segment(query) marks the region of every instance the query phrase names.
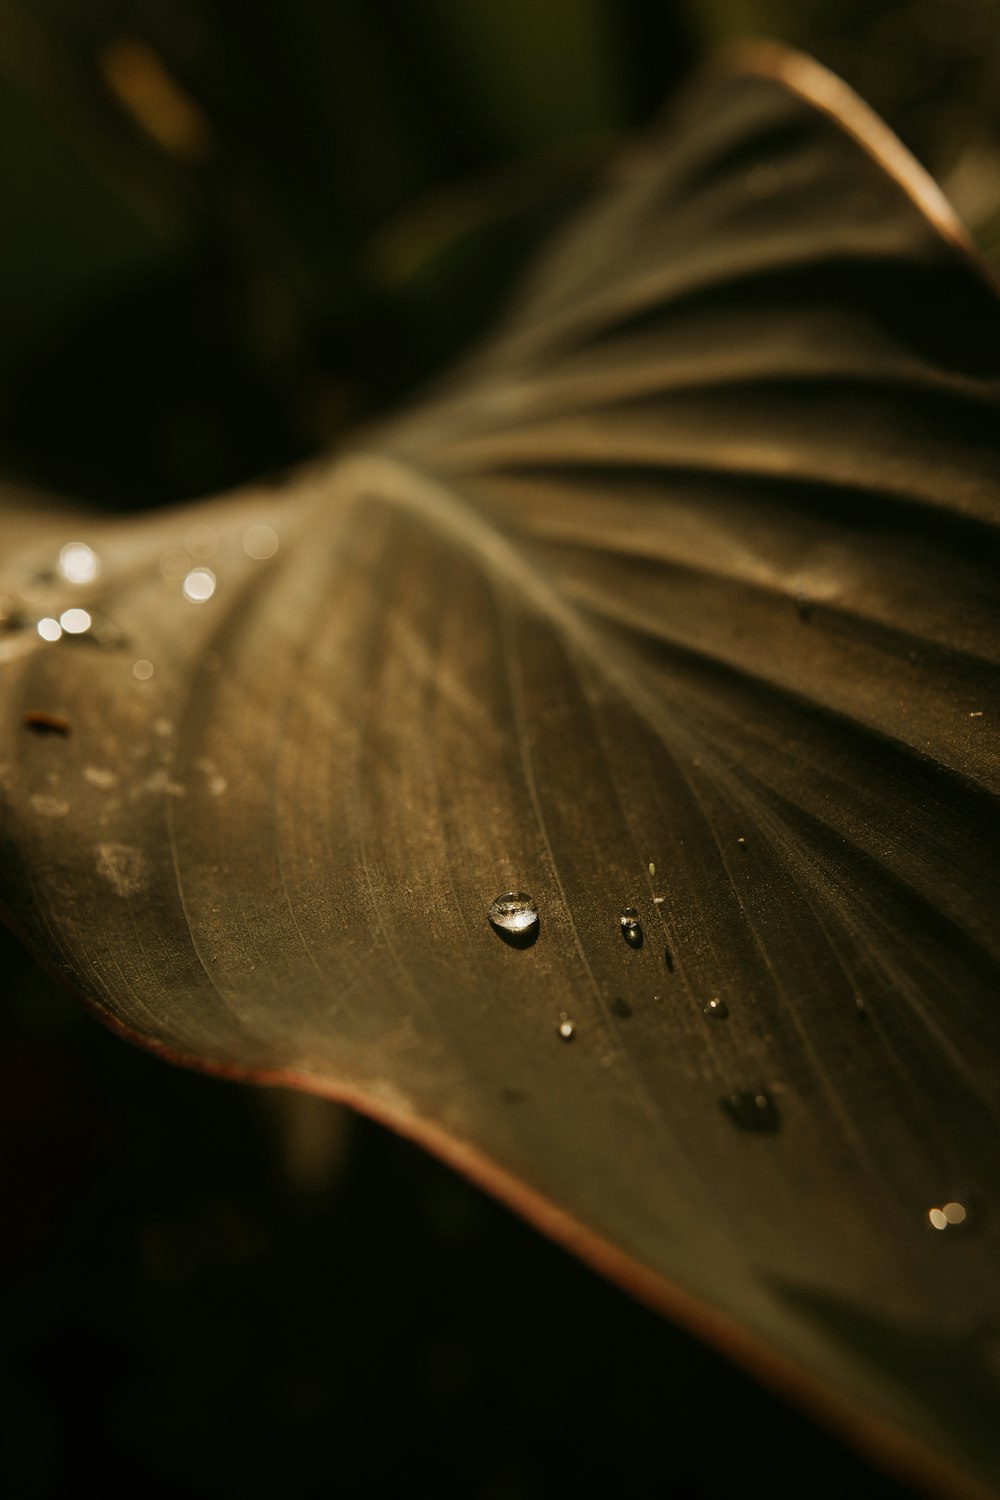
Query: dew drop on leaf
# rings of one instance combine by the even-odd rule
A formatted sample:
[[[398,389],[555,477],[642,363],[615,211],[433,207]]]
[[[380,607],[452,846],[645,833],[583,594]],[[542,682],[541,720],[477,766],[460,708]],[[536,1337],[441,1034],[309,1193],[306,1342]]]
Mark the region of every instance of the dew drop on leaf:
[[[507,933],[526,934],[537,926],[539,919],[538,909],[531,896],[523,892],[508,892],[496,897],[490,905],[487,915],[493,927]]]
[[[928,1212],[928,1221],[935,1230],[942,1231],[965,1224],[967,1219],[967,1211],[964,1205],[956,1201],[946,1202],[942,1207],[933,1207]]]
[[[570,1042],[574,1040],[576,1032],[575,1024],[566,1012],[560,1012],[559,1019],[556,1029],[557,1033],[561,1040],[566,1042]]]
[[[728,1008],[725,1002],[719,997],[712,997],[704,1007],[704,1012],[705,1016],[714,1019],[724,1019],[728,1017]]]
[[[183,582],[182,589],[186,598],[193,603],[200,603],[208,600],[215,593],[216,581],[215,575],[210,569],[199,567],[188,572]]]
[[[63,631],[71,635],[82,635],[90,630],[92,623],[92,617],[87,610],[77,607],[66,609],[60,616],[59,623]]]
[[[625,907],[620,914],[620,922],[623,938],[631,947],[636,948],[641,947],[643,940],[643,932],[638,912],[635,907]]]
[[[761,1133],[776,1133],[780,1128],[780,1116],[774,1100],[762,1089],[747,1089],[728,1094],[719,1101],[724,1112],[735,1125],[746,1131]]]

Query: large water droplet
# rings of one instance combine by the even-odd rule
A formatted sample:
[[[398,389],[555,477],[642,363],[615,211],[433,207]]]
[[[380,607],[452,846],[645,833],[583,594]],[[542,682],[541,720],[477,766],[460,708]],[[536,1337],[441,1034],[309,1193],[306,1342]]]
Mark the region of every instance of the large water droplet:
[[[523,937],[532,933],[537,928],[539,920],[538,908],[529,894],[522,892],[507,892],[495,898],[490,905],[487,915],[492,926],[500,932]]]
[[[564,1042],[570,1042],[574,1040],[576,1032],[575,1024],[566,1012],[559,1012],[559,1020],[556,1029],[557,1034]]]
[[[58,641],[62,635],[62,628],[58,620],[51,617],[44,617],[37,622],[36,629],[39,636],[44,640],[51,642]]]
[[[637,948],[641,946],[643,941],[643,932],[638,911],[633,907],[626,907],[621,911],[620,920],[622,935],[625,941],[632,947]]]
[[[725,1002],[719,997],[712,997],[704,1007],[704,1014],[711,1019],[724,1019],[728,1017],[728,1008]]]
[[[726,1095],[720,1101],[720,1106],[734,1124],[743,1130],[761,1133],[776,1133],[780,1128],[781,1121],[777,1105],[769,1094],[762,1089],[748,1089]]]
[[[86,585],[95,581],[100,571],[100,563],[98,557],[87,544],[80,542],[70,542],[61,549],[58,562],[58,572],[63,579],[71,584]]]

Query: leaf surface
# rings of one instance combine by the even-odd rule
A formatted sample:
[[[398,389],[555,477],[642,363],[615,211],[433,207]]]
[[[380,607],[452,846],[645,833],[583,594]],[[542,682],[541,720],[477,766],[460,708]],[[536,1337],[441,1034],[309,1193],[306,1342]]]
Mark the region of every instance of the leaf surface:
[[[762,48],[702,83],[679,118],[636,150],[549,252],[495,340],[422,405],[281,491],[264,488],[124,522],[7,501],[2,581],[16,620],[2,636],[3,904],[14,927],[119,1029],[181,1061],[335,1094],[422,1141],[629,1287],[740,1357],[929,1487],[971,1493],[996,1486],[998,1082],[998,556],[1000,303],[932,184],[852,95],[809,61]],[[541,911],[535,942],[506,943],[486,921],[491,899],[527,890]],[[76,587],[52,572],[61,545],[79,537],[101,558],[100,579]],[[50,644],[16,622],[89,609],[95,628]],[[184,597],[183,567],[210,569],[216,588],[200,603]],[[638,909],[643,943],[623,941],[622,908]]]

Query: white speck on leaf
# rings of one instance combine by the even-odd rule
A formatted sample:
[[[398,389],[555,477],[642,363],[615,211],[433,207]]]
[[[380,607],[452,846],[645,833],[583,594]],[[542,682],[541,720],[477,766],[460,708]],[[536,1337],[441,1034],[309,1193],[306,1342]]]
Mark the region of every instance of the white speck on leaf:
[[[148,878],[148,864],[145,856],[139,848],[119,843],[105,843],[97,846],[97,873],[106,879],[118,895],[125,897],[135,895],[144,889]]]
[[[33,794],[30,798],[30,805],[33,811],[42,816],[53,817],[65,816],[70,810],[69,803],[62,799],[44,794]]]
[[[102,789],[107,789],[117,784],[118,780],[118,775],[114,771],[96,767],[86,766],[83,773],[85,779],[93,785]]]

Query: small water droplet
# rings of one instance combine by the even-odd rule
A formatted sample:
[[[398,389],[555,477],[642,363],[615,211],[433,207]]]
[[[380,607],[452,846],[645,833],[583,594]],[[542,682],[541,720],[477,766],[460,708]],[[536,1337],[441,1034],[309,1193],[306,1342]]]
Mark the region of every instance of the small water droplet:
[[[154,667],[152,662],[147,659],[139,659],[132,664],[132,673],[135,678],[140,681],[147,681],[154,675]]]
[[[623,1019],[628,1019],[633,1015],[632,1007],[623,998],[615,996],[611,1001],[610,1006],[611,1012],[617,1017]]]
[[[720,1101],[720,1106],[733,1123],[743,1130],[760,1133],[776,1133],[780,1128],[780,1116],[775,1102],[767,1092],[760,1088],[737,1091],[725,1096]]]
[[[738,846],[745,849],[746,845],[746,838],[743,836],[737,836],[737,842]]]
[[[966,1222],[968,1216],[966,1206],[956,1201],[949,1201],[941,1207],[933,1207],[928,1212],[928,1219],[932,1227],[939,1231],[960,1226]]]
[[[621,912],[619,919],[623,938],[632,948],[639,948],[643,942],[643,932],[638,911],[633,907],[626,907]]]
[[[529,894],[522,892],[508,892],[496,897],[489,906],[487,916],[491,925],[502,933],[524,936],[530,933],[538,926],[539,918],[538,908]]]
[[[60,616],[59,622],[63,631],[71,635],[81,635],[90,630],[92,622],[91,614],[85,609],[75,607],[65,610]]]
[[[36,629],[39,636],[44,640],[51,642],[58,641],[62,635],[62,628],[59,621],[51,617],[44,617],[37,622]]]
[[[557,1034],[563,1041],[570,1042],[574,1040],[576,1032],[575,1024],[566,1012],[559,1012],[559,1020],[556,1028]]]
[[[80,542],[69,542],[59,552],[58,571],[61,577],[71,584],[86,585],[95,581],[100,571],[100,562],[96,554],[87,544]]]
[[[719,997],[712,997],[704,1007],[704,1014],[708,1017],[714,1019],[724,1019],[728,1017],[729,1013],[726,1003]]]
[[[182,589],[185,596],[190,602],[197,603],[205,602],[214,594],[216,586],[216,575],[209,569],[200,567],[191,570],[184,579]]]
[[[269,526],[262,524],[257,524],[248,528],[243,537],[243,547],[248,556],[256,560],[266,560],[274,556],[279,546],[279,539],[276,532]]]

